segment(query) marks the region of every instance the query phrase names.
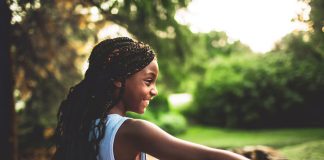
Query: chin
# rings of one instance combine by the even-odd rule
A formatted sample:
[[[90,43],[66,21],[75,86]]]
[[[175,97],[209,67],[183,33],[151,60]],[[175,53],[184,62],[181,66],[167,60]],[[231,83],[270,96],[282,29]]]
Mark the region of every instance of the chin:
[[[144,114],[146,110],[146,107],[144,107],[142,108],[136,109],[131,112],[134,112],[138,114]]]
[[[146,110],[146,106],[144,109],[138,112],[140,114],[144,114]]]

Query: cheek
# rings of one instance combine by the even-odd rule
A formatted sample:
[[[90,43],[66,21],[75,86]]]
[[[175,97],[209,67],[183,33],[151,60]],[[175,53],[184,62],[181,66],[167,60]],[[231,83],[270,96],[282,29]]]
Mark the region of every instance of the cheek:
[[[137,87],[139,88],[133,87],[135,88],[128,88],[128,90],[125,90],[124,99],[127,103],[125,104],[132,106],[136,105],[136,106],[140,104],[147,96],[147,94],[150,93],[146,90],[148,89],[146,89],[142,87]]]
[[[134,96],[138,102],[140,101],[144,101],[142,100],[146,99],[147,95],[148,97],[148,92],[146,88],[142,88],[137,91],[139,92],[136,92]]]

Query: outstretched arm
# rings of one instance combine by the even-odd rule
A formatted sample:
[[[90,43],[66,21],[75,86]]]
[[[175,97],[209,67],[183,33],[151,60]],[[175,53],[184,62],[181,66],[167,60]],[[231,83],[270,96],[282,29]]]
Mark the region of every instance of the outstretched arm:
[[[177,160],[181,159],[190,160],[249,160],[242,156],[226,150],[216,149],[197,144],[182,140],[172,136],[164,131],[154,124],[147,121],[141,120],[130,120],[127,125],[129,128],[127,138],[133,147],[139,148],[139,150],[147,153],[161,160]]]

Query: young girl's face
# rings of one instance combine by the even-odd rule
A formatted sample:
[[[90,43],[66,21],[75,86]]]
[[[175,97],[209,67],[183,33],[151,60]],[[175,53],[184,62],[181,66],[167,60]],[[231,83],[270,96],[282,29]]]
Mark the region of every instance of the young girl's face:
[[[127,110],[141,114],[145,112],[146,108],[149,104],[149,102],[153,97],[157,95],[158,92],[156,88],[156,80],[159,72],[157,60],[155,58],[150,64],[140,71],[136,73],[127,79],[125,85],[125,92],[122,101]]]

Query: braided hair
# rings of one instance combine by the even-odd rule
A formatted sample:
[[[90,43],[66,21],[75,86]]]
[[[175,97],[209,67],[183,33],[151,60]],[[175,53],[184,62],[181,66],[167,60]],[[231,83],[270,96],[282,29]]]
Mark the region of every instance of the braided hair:
[[[53,159],[62,160],[87,160],[96,159],[99,149],[99,143],[104,136],[105,132],[106,117],[108,113],[114,105],[116,105],[123,95],[125,88],[125,80],[130,76],[143,69],[155,58],[155,54],[149,46],[141,42],[137,42],[127,37],[121,37],[113,39],[108,39],[101,42],[94,47],[89,58],[89,66],[82,81],[70,89],[66,99],[62,101],[57,115],[58,119],[57,127],[55,132],[56,142],[56,152]],[[122,86],[118,96],[114,97],[115,88],[114,83],[115,79],[122,82]],[[90,135],[96,131],[96,137]]]

